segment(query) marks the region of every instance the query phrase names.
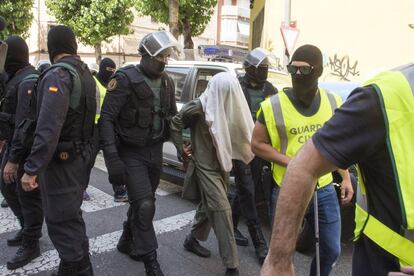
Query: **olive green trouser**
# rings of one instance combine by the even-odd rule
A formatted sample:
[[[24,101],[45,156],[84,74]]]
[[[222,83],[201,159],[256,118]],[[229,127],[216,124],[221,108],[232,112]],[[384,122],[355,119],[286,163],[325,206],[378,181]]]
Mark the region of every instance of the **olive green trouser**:
[[[225,181],[220,173],[213,173],[209,170],[207,173],[202,170],[196,169],[196,172],[201,195],[201,201],[197,208],[195,218],[195,222],[191,230],[194,237],[198,240],[203,241],[207,240],[211,227],[213,229],[218,241],[219,251],[221,257],[223,261],[224,266],[228,268],[237,268],[239,264],[237,249],[234,236],[231,208],[227,196],[227,182]]]

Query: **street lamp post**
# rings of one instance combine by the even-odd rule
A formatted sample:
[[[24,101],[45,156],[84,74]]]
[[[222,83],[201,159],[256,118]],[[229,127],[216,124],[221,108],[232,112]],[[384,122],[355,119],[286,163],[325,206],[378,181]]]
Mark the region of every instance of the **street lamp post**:
[[[291,0],[285,0],[285,11],[284,22],[285,26],[290,26],[291,18]],[[286,68],[286,66],[289,62],[289,54],[285,44],[284,55],[284,64],[283,62],[284,68]]]

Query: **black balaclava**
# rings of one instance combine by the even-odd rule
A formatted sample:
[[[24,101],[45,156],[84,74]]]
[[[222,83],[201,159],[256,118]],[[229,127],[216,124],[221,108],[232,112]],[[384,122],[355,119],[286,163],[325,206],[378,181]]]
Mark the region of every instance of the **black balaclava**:
[[[144,73],[146,75],[151,78],[159,78],[164,70],[166,64],[147,54],[147,55],[142,56],[139,67]]]
[[[29,65],[29,50],[27,45],[25,41],[21,37],[17,36],[9,36],[5,41],[8,46],[8,48],[5,63],[5,70],[11,79],[17,71]]]
[[[147,53],[146,53],[145,49],[143,52],[140,48],[140,53],[142,57],[140,63],[139,67],[143,72],[146,75],[150,78],[159,78],[164,71],[166,64],[165,62],[160,61],[155,57],[153,57]],[[159,55],[168,55],[172,53],[172,49],[170,48],[166,48],[166,49],[162,51]]]
[[[305,75],[299,74],[291,75],[292,81],[292,85],[293,89],[292,91],[294,99],[298,101],[307,106],[309,106],[314,98],[318,91],[318,79],[321,75],[323,71],[323,58],[320,49],[315,46],[311,45],[303,45],[296,50],[291,59],[291,62],[296,61],[301,61],[306,62],[315,67],[309,75]]]
[[[57,55],[62,53],[74,55],[77,53],[77,44],[75,36],[73,32],[69,27],[62,25],[57,25],[59,26],[52,27],[48,33],[48,39],[47,43],[50,60],[53,65],[53,60]]]
[[[244,67],[246,73],[245,77],[250,85],[250,82],[254,82],[258,85],[254,87],[257,88],[262,88],[267,79],[268,75],[268,66],[261,66],[259,65],[256,69],[256,67],[249,64],[250,63],[245,62]]]
[[[97,73],[97,77],[100,82],[105,86],[107,85],[111,76],[114,72],[116,68],[116,64],[115,63],[112,59],[108,58],[103,58],[99,66],[99,72]]]

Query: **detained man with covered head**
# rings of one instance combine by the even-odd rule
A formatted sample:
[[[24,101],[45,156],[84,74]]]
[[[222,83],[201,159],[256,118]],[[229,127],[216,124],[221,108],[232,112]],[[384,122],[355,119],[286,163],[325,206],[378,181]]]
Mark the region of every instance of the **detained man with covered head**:
[[[212,227],[218,239],[220,253],[223,263],[226,268],[226,275],[238,275],[238,268],[239,264],[236,244],[234,237],[231,209],[227,196],[229,172],[232,168],[232,160],[236,159],[248,163],[254,158],[250,148],[250,141],[252,133],[253,121],[249,113],[249,109],[240,86],[236,78],[228,73],[219,73],[210,80],[207,88],[200,98],[187,103],[170,122],[171,138],[178,149],[188,156],[191,151],[191,156],[187,169],[186,177],[184,182],[183,197],[199,201],[194,224],[184,243],[184,247],[189,251],[201,257],[210,257],[210,251],[199,244],[199,240],[204,242],[207,238]],[[187,146],[182,150],[182,130],[186,128],[191,128],[191,150]]]

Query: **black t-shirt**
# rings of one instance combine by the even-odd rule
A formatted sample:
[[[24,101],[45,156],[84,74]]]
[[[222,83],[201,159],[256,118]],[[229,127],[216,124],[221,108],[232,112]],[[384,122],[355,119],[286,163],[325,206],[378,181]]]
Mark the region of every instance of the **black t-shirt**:
[[[312,138],[316,147],[324,157],[340,168],[346,168],[355,163],[359,164],[364,176],[368,199],[369,213],[374,216],[396,232],[400,232],[402,223],[398,194],[395,183],[395,180],[385,140],[386,136],[385,127],[379,100],[378,95],[372,87],[364,87],[354,91],[340,109],[337,109],[333,117],[320,129],[315,134]]]

